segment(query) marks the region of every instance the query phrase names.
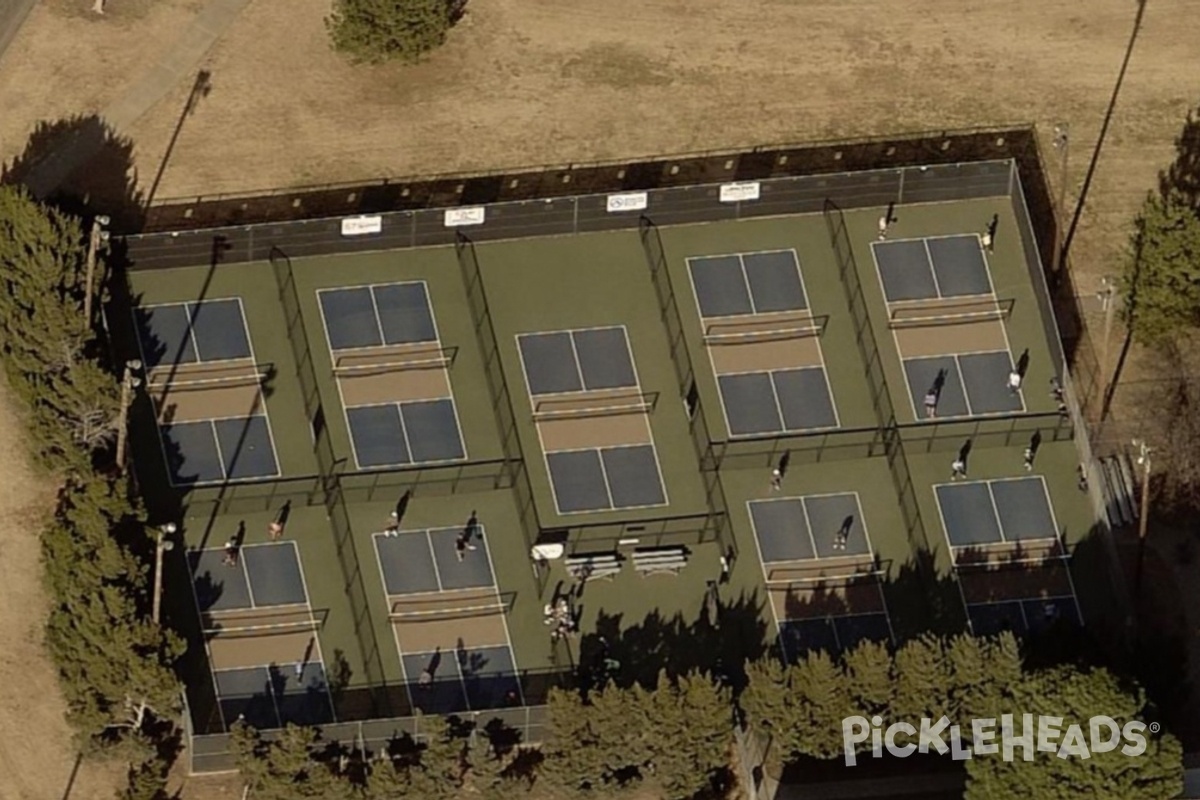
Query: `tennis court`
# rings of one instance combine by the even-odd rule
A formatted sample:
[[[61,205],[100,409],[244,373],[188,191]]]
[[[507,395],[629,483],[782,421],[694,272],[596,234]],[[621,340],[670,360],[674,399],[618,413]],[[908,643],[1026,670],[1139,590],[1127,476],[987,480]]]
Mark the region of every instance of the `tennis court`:
[[[240,298],[230,298],[200,302],[160,304],[136,309],[135,321],[146,378],[146,390],[154,406],[163,453],[174,487],[276,477],[280,474],[276,449],[263,394],[267,373],[255,360]]]
[[[1011,316],[1014,301],[997,299],[980,237],[970,234],[872,242],[872,250],[881,288],[888,307],[889,325],[904,368],[915,420],[928,417],[926,396],[933,395],[936,418],[961,418],[1025,411],[1024,399],[1020,389],[1009,389],[1008,376],[1016,367],[1004,321]]]
[[[523,333],[516,336],[533,415],[559,515],[665,506],[667,498],[650,421],[656,399],[641,389],[626,328],[620,325],[594,328]]]
[[[467,456],[450,378],[456,350],[442,345],[425,281],[323,289],[317,292],[335,376],[358,469],[429,464],[464,460]]]
[[[703,328],[704,342],[719,389],[729,435],[733,437],[833,429],[841,425],[825,368],[821,340],[828,318],[813,315],[795,250],[773,250],[687,258],[693,292]]]
[[[506,621],[508,607],[497,587],[485,529],[474,519],[461,527],[375,533],[373,539],[389,610],[390,622],[411,705],[425,713],[450,714],[524,704]]]
[[[1082,617],[1069,567],[1069,555],[1062,541],[1044,479],[1040,476],[944,484],[934,486],[944,529],[972,630],[979,636],[1007,629],[1019,634],[1039,631],[1060,620],[1082,626]]]
[[[312,609],[296,545],[292,541],[242,547],[234,564],[225,563],[225,549],[196,550],[188,554],[195,600],[204,626],[204,636],[220,710],[226,726],[241,718],[260,729],[278,728],[288,723],[319,724],[335,721],[319,636],[321,616]]]
[[[864,640],[889,641],[894,638],[881,581],[881,573],[857,493],[850,492],[748,501],[747,505],[773,613],[779,630],[779,641],[786,658],[793,661],[809,651],[822,650],[835,654]]]

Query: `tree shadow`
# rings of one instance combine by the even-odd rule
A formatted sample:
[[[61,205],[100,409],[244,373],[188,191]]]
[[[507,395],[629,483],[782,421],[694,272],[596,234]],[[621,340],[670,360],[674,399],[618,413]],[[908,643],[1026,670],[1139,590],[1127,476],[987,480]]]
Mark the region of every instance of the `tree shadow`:
[[[1167,169],[1160,172],[1159,179],[1159,190],[1164,197],[1173,191],[1182,194],[1190,205],[1200,211],[1200,108],[1188,111],[1186,120],[1175,142],[1176,155],[1174,160]]]
[[[141,229],[144,219],[144,203],[133,161],[134,145],[130,139],[118,133],[98,115],[77,115],[57,120],[39,122],[30,136],[22,153],[0,169],[0,183],[25,186],[34,197],[80,217],[109,216],[115,232],[135,232]]]

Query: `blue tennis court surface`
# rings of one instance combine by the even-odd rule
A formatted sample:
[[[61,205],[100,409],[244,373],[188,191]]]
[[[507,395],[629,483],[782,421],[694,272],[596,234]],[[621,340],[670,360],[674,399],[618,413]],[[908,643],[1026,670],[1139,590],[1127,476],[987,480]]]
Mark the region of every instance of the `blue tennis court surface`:
[[[873,242],[872,247],[886,300],[890,302],[925,300],[992,294],[993,289],[979,237],[974,234],[919,239]]]
[[[936,418],[943,419],[1021,412],[1025,410],[1023,396],[1020,390],[1009,390],[1008,377],[1013,368],[1011,354],[1004,351],[991,352],[912,358],[904,358],[904,366],[912,404],[918,418],[924,418],[923,401],[926,393],[932,391],[937,395]]]
[[[666,495],[654,444],[587,449],[546,453],[546,458],[557,509],[562,514],[658,506],[667,504]]]
[[[428,653],[403,654],[402,659],[413,705],[423,713],[444,715],[518,706],[524,702],[511,647],[504,645]]]
[[[237,565],[230,566],[223,562],[225,552],[223,548],[213,548],[188,552],[188,558],[197,602],[201,612],[234,610],[277,606],[306,604],[308,599],[296,545],[292,541],[248,546],[241,549]]]
[[[156,305],[137,309],[135,315],[144,363],[148,371],[154,367],[250,358],[251,350],[243,312],[240,300],[235,298],[199,302]]]
[[[1044,480],[1040,475],[1022,478],[952,483],[935,486],[935,491],[948,541],[953,548],[965,548],[1024,541],[1050,540],[1058,538],[1059,533]]]
[[[886,643],[891,641],[891,630],[886,613],[868,613],[810,619],[784,621],[780,623],[779,642],[788,663],[794,663],[810,652],[824,651],[834,656],[852,649],[863,641],[870,641]]]
[[[470,548],[459,559],[456,544],[466,528],[460,527],[398,532],[394,535],[376,533],[373,538],[386,592],[390,596],[493,587],[495,584],[484,526],[475,523],[466,542]]]
[[[346,414],[358,467],[365,468],[433,463],[460,460],[466,456],[453,399],[446,399],[406,402],[346,408]]]
[[[804,289],[797,257],[794,250],[780,250],[691,258],[687,260],[701,318],[709,318],[803,310],[808,308],[808,300]]]
[[[638,381],[625,328],[621,325],[600,328],[519,334],[517,339],[530,395],[535,396],[575,392],[637,387]]]
[[[295,664],[291,663],[257,667],[213,671],[224,720],[231,725],[240,718],[257,729],[266,730],[281,728],[287,724],[308,725],[328,724],[335,720],[324,666],[318,663]]]
[[[280,472],[268,419],[264,414],[249,417],[172,423],[160,426],[161,439],[172,482],[176,486],[276,477]]]
[[[1061,623],[1082,627],[1082,620],[1074,597],[1048,597],[968,605],[967,609],[974,636],[989,636],[1009,631],[1017,635],[1037,634]]]
[[[857,494],[853,493],[834,494],[750,501],[748,507],[761,559],[764,564],[872,554],[872,550]]]
[[[839,424],[824,366],[806,368],[718,375],[718,383],[731,437],[837,428]]]
[[[438,337],[425,282],[403,283],[319,290],[318,295],[331,349],[335,351],[351,349],[438,341]]]

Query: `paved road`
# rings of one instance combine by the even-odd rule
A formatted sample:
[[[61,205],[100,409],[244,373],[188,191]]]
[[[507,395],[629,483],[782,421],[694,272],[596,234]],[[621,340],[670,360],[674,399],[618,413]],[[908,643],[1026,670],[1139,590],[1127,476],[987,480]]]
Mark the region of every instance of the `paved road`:
[[[37,0],[3,0],[0,4],[0,63],[2,63],[3,55],[21,27]]]

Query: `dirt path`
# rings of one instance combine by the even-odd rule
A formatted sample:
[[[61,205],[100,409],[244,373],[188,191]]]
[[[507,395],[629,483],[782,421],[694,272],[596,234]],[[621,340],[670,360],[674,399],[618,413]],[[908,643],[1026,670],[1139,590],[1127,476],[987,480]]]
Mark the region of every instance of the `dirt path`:
[[[36,478],[20,456],[24,447],[20,427],[8,401],[7,388],[0,386],[0,451],[6,455],[0,467],[0,561],[4,566],[4,580],[0,582],[0,659],[0,686],[5,687],[0,708],[0,729],[10,733],[0,738],[0,800],[57,800],[62,797],[70,779],[75,757],[54,670],[41,645],[48,600],[42,586],[38,532],[53,501],[54,486]],[[76,776],[70,800],[110,800],[123,775],[119,767],[84,765]]]

